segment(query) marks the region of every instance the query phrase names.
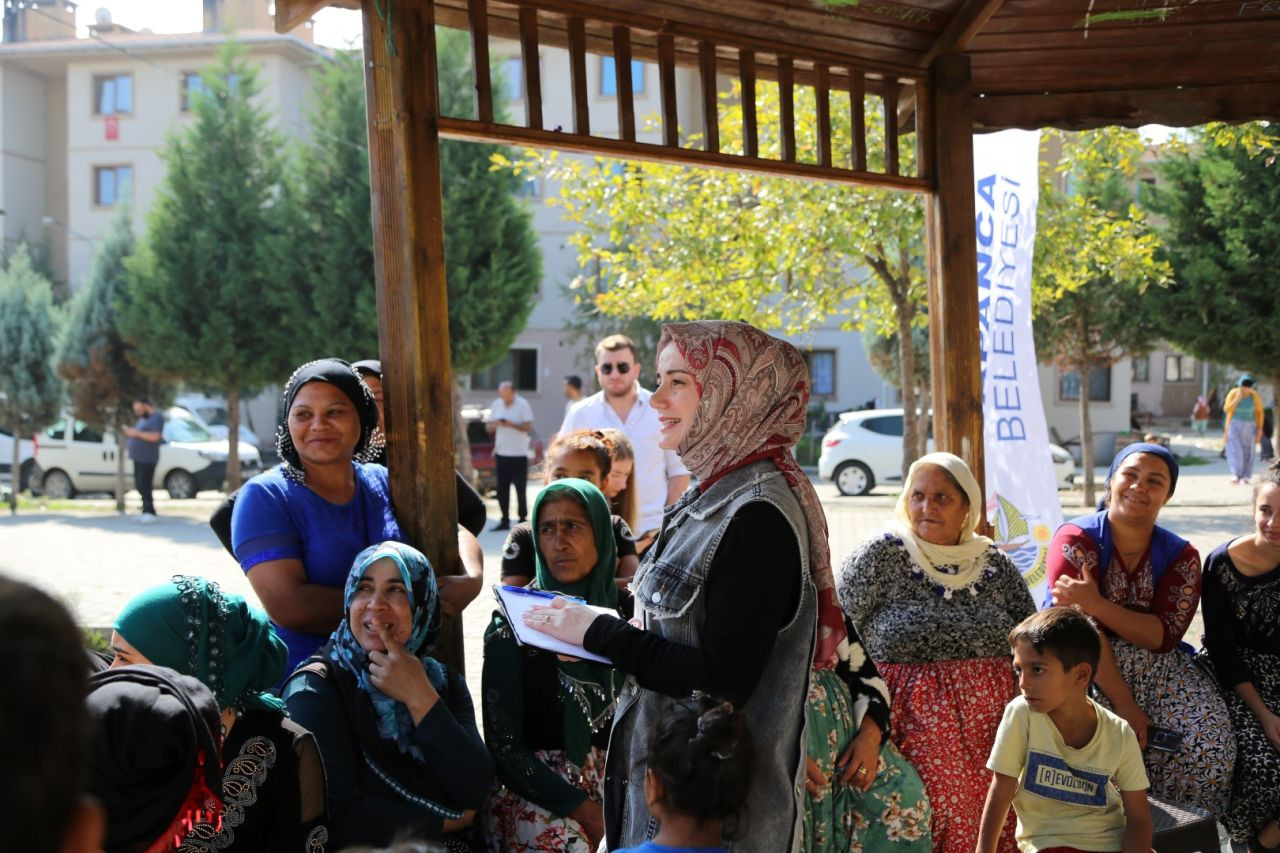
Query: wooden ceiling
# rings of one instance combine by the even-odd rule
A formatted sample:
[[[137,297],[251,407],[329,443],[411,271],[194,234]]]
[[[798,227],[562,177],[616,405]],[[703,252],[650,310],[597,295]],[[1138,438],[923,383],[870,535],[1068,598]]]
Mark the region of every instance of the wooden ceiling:
[[[877,73],[919,76],[939,54],[960,51],[971,58],[974,130],[1050,126],[1077,129],[1108,124],[1197,124],[1212,120],[1280,119],[1280,0],[674,0],[506,0],[506,4],[598,19],[622,21],[696,41],[745,40],[757,45],[793,46],[806,56],[823,55]],[[277,4],[278,27],[286,28],[323,5],[358,6],[353,0],[280,0]],[[466,0],[436,0],[439,23],[465,27]]]

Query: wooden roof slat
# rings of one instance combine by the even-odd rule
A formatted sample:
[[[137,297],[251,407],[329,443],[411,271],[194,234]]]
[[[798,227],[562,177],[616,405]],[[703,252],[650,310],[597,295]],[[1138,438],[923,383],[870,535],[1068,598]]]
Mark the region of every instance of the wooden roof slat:
[[[1207,22],[1194,25],[1184,24],[1173,24],[1163,27],[1156,34],[1148,27],[1111,27],[1093,30],[1086,41],[1079,31],[1056,30],[1036,33],[1035,44],[1042,49],[1128,47],[1136,50],[1145,48],[1151,44],[1153,35],[1158,35],[1160,44],[1182,44],[1202,42],[1220,42],[1255,39],[1269,30],[1266,22],[1232,20]],[[970,45],[970,54],[975,57],[990,52],[1025,50],[1027,45],[1027,34],[1010,31],[999,32],[987,31],[978,35]],[[1280,21],[1270,23],[1270,28],[1280,40]]]
[[[935,40],[928,52],[918,65],[925,69],[938,57],[949,53],[965,51],[976,36],[1006,0],[968,0]]]

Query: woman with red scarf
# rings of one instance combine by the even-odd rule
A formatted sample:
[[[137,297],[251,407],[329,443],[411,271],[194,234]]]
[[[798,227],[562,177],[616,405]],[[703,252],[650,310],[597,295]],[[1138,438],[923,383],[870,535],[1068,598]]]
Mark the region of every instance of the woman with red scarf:
[[[606,763],[605,826],[609,848],[639,845],[657,831],[645,801],[645,734],[675,699],[701,691],[725,697],[744,712],[761,745],[744,815],[725,826],[736,851],[789,851],[798,840],[804,811],[805,745],[802,734],[812,666],[832,666],[846,634],[831,575],[825,518],[816,493],[789,451],[804,430],[809,392],[808,371],[800,353],[791,345],[740,322],[695,322],[664,326],[658,349],[658,387],[650,402],[660,415],[660,447],[676,450],[698,480],[665,514],[659,534],[632,582],[640,628],[564,601],[526,611],[526,624],[608,658],[630,677],[619,700]]]

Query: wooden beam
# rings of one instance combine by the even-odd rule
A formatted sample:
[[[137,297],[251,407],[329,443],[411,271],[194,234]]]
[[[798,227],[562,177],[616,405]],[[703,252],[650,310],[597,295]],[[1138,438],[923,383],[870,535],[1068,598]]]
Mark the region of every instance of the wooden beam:
[[[575,17],[568,20],[568,43],[571,90],[574,118],[574,132],[581,135],[590,135],[590,103],[588,97],[588,88],[586,64],[586,55],[585,24],[583,18]]]
[[[855,73],[849,89],[850,97],[852,150],[851,155],[851,166],[856,171],[867,171],[867,151],[865,102],[866,90],[864,76],[859,73]]]
[[[658,37],[658,57],[662,122],[663,144],[674,148],[679,146],[679,130],[676,76],[676,66],[674,37],[669,33],[660,33]]]
[[[282,34],[286,33],[310,20],[318,11],[330,5],[342,5],[351,8],[359,7],[329,0],[276,0],[274,22],[275,31]]]
[[[1280,80],[1270,83],[1238,84],[1175,89],[1163,89],[1023,95],[986,95],[973,99],[974,132],[1016,128],[1033,129],[1050,126],[1070,130],[1081,130],[1113,125],[1136,127],[1148,124],[1160,124],[1179,127],[1192,126],[1215,120],[1233,122],[1256,120],[1280,121]]]
[[[961,456],[982,486],[984,478],[982,391],[981,384],[972,132],[969,58],[952,53],[937,59],[932,69],[932,150],[937,159],[931,171],[936,177],[936,188],[926,201],[926,219],[929,283],[930,342],[935,439],[937,448]]]
[[[487,0],[468,0],[475,93],[475,115],[479,121],[493,121],[494,111],[489,60]]]
[[[540,79],[540,51],[539,44],[537,10],[529,7],[521,7],[519,11],[519,33],[521,48],[524,88],[524,97],[527,119],[527,125],[531,128],[540,129],[543,125],[542,97]],[[433,0],[425,0],[424,5],[432,5]]]
[[[832,165],[832,152],[829,69],[825,64],[819,64],[816,68],[816,83],[815,88],[816,110],[816,140],[819,165],[828,167]]]
[[[483,125],[472,120],[441,116],[439,123],[441,135],[448,138],[494,143],[549,148],[579,153],[725,169],[875,187],[891,188],[914,192],[929,192],[930,184],[922,178],[889,176],[879,173],[824,167],[814,164],[709,152],[694,148],[674,148],[655,143],[629,142],[601,137],[583,137],[567,133],[505,125]]]
[[[886,89],[883,99],[883,106],[885,153],[886,172],[891,175],[899,175],[899,129],[898,86],[896,82],[891,80],[886,82]]]
[[[715,44],[705,41],[699,44],[700,65],[701,101],[704,130],[705,150],[715,153],[720,151],[718,119],[718,96],[716,78],[716,63]]]
[[[938,57],[951,53],[963,53],[982,29],[1003,4],[1005,0],[968,0],[955,14],[920,63],[921,68],[928,69]]]
[[[796,161],[794,94],[793,60],[788,56],[778,56],[778,79],[780,122],[781,159],[785,161]]]
[[[613,31],[615,82],[619,132],[622,139],[628,141],[634,141],[636,136],[630,29],[624,26],[614,26]]]
[[[432,5],[404,0],[364,0],[363,21],[376,287],[391,493],[398,521],[409,541],[427,556],[439,577],[457,573],[457,515],[453,443],[453,384],[450,358],[438,128],[439,104]],[[461,619],[445,617],[435,656],[462,672]]]
[[[744,152],[748,157],[758,157],[758,123],[756,105],[756,65],[754,53],[750,50],[744,49],[739,51],[739,72],[743,118]]]

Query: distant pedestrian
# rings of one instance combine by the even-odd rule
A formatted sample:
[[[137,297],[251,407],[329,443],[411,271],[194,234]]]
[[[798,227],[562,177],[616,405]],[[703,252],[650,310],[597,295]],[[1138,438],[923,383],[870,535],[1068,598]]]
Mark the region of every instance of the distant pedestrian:
[[[1249,374],[1243,374],[1238,382],[1238,386],[1229,392],[1223,406],[1226,417],[1224,425],[1224,441],[1226,454],[1233,478],[1233,484],[1248,483],[1252,476],[1254,457],[1254,447],[1262,437],[1264,421],[1263,402],[1254,387],[1254,378]]]
[[[153,479],[159,460],[160,448],[163,438],[164,417],[149,399],[139,398],[132,403],[133,410],[138,419],[134,426],[124,428],[124,434],[128,437],[127,454],[133,465],[135,486],[139,492],[142,500],[142,512],[137,521],[144,524],[156,523],[157,519],[153,499]]]
[[[1206,395],[1199,395],[1191,413],[1191,423],[1192,431],[1201,438],[1206,434],[1210,411]]]
[[[563,393],[566,399],[565,413],[566,417],[572,407],[583,399],[583,382],[581,377],[575,374],[566,375],[563,389]]]
[[[612,335],[603,339],[595,348],[596,376],[602,390],[575,405],[566,416],[558,432],[567,433],[582,429],[618,429],[628,437],[635,450],[635,479],[637,491],[638,520],[634,530],[638,541],[661,526],[664,507],[674,504],[689,484],[690,473],[674,450],[663,450],[659,445],[662,429],[657,411],[650,404],[651,392],[639,386],[635,344],[625,335]]]
[[[492,402],[486,424],[487,431],[494,436],[494,457],[497,481],[497,496],[501,517],[494,530],[510,530],[509,504],[511,487],[515,489],[519,523],[527,520],[527,496],[528,456],[533,420],[532,408],[526,399],[516,394],[512,382],[504,381],[499,386],[499,397]]]

